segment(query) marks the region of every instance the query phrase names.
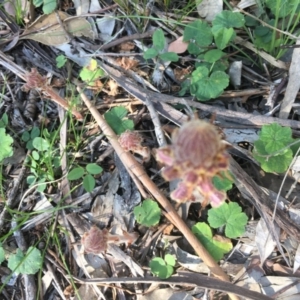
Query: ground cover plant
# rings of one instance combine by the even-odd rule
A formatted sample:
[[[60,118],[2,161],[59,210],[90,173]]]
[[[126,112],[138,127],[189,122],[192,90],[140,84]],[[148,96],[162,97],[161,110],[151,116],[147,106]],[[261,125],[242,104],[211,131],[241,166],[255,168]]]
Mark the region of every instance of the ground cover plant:
[[[0,299],[154,299],[235,299],[289,299],[299,294],[299,230],[299,78],[300,52],[298,47],[300,0],[216,1],[84,1],[34,1],[30,3],[12,0],[1,4],[0,99]]]

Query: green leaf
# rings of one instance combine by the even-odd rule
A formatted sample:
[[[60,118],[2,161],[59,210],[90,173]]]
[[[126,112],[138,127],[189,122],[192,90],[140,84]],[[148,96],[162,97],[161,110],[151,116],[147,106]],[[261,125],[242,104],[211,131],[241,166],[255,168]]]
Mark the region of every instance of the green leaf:
[[[222,51],[218,49],[214,49],[212,50],[207,51],[204,55],[204,60],[208,62],[213,63],[217,61],[223,56],[226,54]]]
[[[287,16],[293,12],[295,13],[300,11],[300,4],[298,0],[275,0],[277,1],[271,0],[266,0],[265,3],[266,6],[271,10],[274,15],[280,18],[286,17]]]
[[[67,178],[67,179],[71,181],[80,179],[81,178],[82,178],[85,172],[83,168],[82,167],[78,167],[73,169],[68,173]]]
[[[188,42],[195,40],[197,44],[201,47],[206,47],[212,44],[213,37],[210,26],[205,22],[199,21],[201,20],[197,20],[185,26],[183,37],[183,41]]]
[[[57,5],[57,1],[55,0],[44,0],[43,11],[45,14],[49,14],[53,12],[56,9]]]
[[[50,145],[48,141],[43,138],[39,137],[35,137],[33,140],[32,145],[33,143],[33,147],[39,151],[47,151],[49,149]]]
[[[158,29],[154,32],[153,37],[153,44],[156,50],[161,51],[164,49],[165,45],[165,39],[164,34],[162,30],[163,29]]]
[[[103,170],[104,169],[95,163],[91,163],[87,165],[86,168],[86,169],[88,173],[96,175],[96,174],[100,174]]]
[[[26,181],[29,186],[32,186],[36,181],[36,177],[33,175],[29,175],[28,177],[27,175]]]
[[[174,267],[176,263],[176,258],[175,260],[174,255],[168,254],[166,254],[164,258],[164,259],[166,263],[167,264],[173,267]]]
[[[22,141],[26,142],[30,140],[30,133],[28,131],[24,131],[26,132],[23,132],[22,137],[21,136]]]
[[[203,49],[199,48],[199,46],[197,46],[194,42],[190,42],[188,45],[188,48],[187,49],[190,54],[194,55],[198,55],[203,52]]]
[[[37,248],[33,247],[29,247],[27,251],[25,257],[22,251],[18,248],[15,254],[10,255],[8,259],[8,266],[10,270],[14,271],[17,275],[20,274],[35,274],[41,269],[42,263],[42,257],[41,253]]]
[[[56,57],[56,65],[58,68],[62,68],[66,63],[67,62],[67,58],[63,55],[60,55]]]
[[[32,151],[32,156],[34,160],[38,161],[40,157],[39,153],[36,151]]]
[[[160,54],[159,55],[160,59],[164,61],[178,62],[177,61],[179,60],[179,56],[176,53],[172,52],[168,52]]]
[[[262,128],[259,134],[259,140],[263,141],[265,147],[265,151],[270,154],[272,154],[277,151],[285,147],[290,143],[293,141],[292,136],[292,132],[290,127],[283,127],[276,123],[272,123],[274,124],[266,125],[262,126]]]
[[[173,273],[173,267],[170,265],[166,265],[165,261],[161,258],[157,257],[151,260],[149,265],[152,273],[162,279],[170,278]]]
[[[227,191],[231,190],[234,182],[233,175],[229,171],[227,172],[220,172],[222,173],[218,176],[214,176],[213,179],[213,183],[216,188],[221,191]]]
[[[38,7],[42,5],[44,1],[42,0],[33,0],[33,5],[36,7]]]
[[[158,205],[155,201],[148,199],[146,199],[142,204],[141,206],[136,206],[134,209],[134,214],[137,221],[139,223],[143,225],[148,227],[156,225],[159,222],[160,218],[161,211]]]
[[[80,72],[79,75],[82,80],[92,85],[94,84],[94,81],[101,77],[105,76],[105,72],[101,69],[98,66],[97,60],[91,59],[88,66],[84,67]]]
[[[5,252],[3,248],[1,242],[0,244],[0,265],[5,259]]]
[[[261,168],[266,172],[272,172],[281,173],[285,172],[288,168],[293,158],[293,153],[291,149],[287,149],[284,153],[284,154],[274,156],[266,157],[266,155],[270,155],[265,149],[265,145],[263,141],[260,140],[254,141],[253,156],[261,165]]]
[[[134,124],[132,120],[124,119],[127,115],[128,112],[126,108],[122,106],[118,106],[113,108],[109,111],[104,114],[104,116],[106,120],[111,127],[115,132],[115,133],[119,135],[127,130],[133,130],[134,128]]]
[[[210,228],[207,224],[199,222],[200,223],[196,223],[192,228],[192,231],[195,235],[201,242],[203,245],[216,261],[218,261],[223,258],[224,254],[228,253],[232,248],[232,246],[231,242],[225,240],[224,242],[220,241],[216,238],[212,238],[212,233]]]
[[[159,54],[157,50],[153,48],[151,48],[147,49],[144,53],[143,58],[147,60],[147,59],[151,59],[155,58]]]
[[[220,206],[216,208],[211,208],[208,212],[208,221],[211,227],[218,228],[222,226],[226,226],[225,229],[225,235],[230,238],[236,238],[242,235],[245,231],[245,227],[247,223],[248,219],[245,213],[243,213],[241,208],[238,204],[234,202],[228,203],[230,204],[224,203]]]
[[[31,131],[30,134],[31,139],[35,139],[34,138],[39,136],[40,134],[40,129],[38,127],[34,126]]]
[[[233,28],[222,28],[217,31],[214,32],[214,37],[216,44],[219,49],[223,49],[227,47],[230,42],[236,37],[236,34]]]
[[[240,13],[238,12],[234,12],[227,10],[225,10],[218,14],[212,22],[213,27],[212,28],[212,32],[218,31],[223,28],[240,28],[244,26],[245,22],[244,16]]]
[[[35,183],[39,184],[37,187],[37,191],[42,193],[46,188],[47,184],[48,183],[44,183],[46,182],[46,178],[42,178]]]
[[[5,128],[8,124],[8,117],[7,113],[3,113],[3,114],[0,120],[0,128]]]
[[[0,153],[0,161],[1,163],[4,159],[13,155],[13,149],[12,147],[13,139],[10,135],[6,134],[6,132],[5,128],[0,128],[0,138],[1,142]]]
[[[199,100],[204,101],[214,98],[218,97],[224,90],[229,84],[229,76],[225,72],[219,71],[213,72],[209,76],[209,70],[205,67],[199,67],[192,73],[192,77],[190,89],[192,95],[196,96]]]
[[[88,174],[84,177],[83,182],[83,186],[87,192],[92,192],[94,190],[95,186],[95,180],[93,176],[89,174]]]

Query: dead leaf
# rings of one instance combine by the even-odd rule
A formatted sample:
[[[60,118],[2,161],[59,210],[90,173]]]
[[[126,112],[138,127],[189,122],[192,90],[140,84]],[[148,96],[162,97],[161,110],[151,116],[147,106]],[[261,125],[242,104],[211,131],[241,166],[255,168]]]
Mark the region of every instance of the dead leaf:
[[[256,229],[256,233],[255,240],[259,253],[261,260],[261,265],[263,264],[266,259],[267,259],[274,249],[276,245],[276,243],[271,234],[264,220],[262,218],[258,223]],[[280,230],[279,229],[278,226],[276,229]]]
[[[128,69],[134,70],[139,63],[139,61],[135,59],[127,57],[123,57],[121,58],[117,58],[116,60],[118,64],[126,70],[130,70]]]
[[[209,22],[214,20],[216,15],[223,11],[223,0],[204,0],[199,4],[197,5],[197,9],[200,16],[200,17],[205,18],[206,21],[210,21]]]
[[[130,51],[134,49],[135,48],[135,44],[133,42],[127,41],[129,42],[125,42],[119,45],[118,44],[118,49],[121,51]]]
[[[191,67],[184,68],[176,67],[174,71],[175,77],[177,81],[182,82],[186,79],[187,76],[191,73],[192,69]]]
[[[188,47],[188,43],[184,42],[183,39],[183,35],[176,40],[170,43],[168,47],[168,51],[170,52],[174,52],[178,54],[184,53],[186,51]]]
[[[116,96],[118,93],[118,85],[114,80],[110,79],[107,84],[108,84],[110,91],[109,90],[108,95],[112,96]]]
[[[56,46],[64,44],[70,42],[69,37],[65,33],[62,27],[58,22],[57,17],[55,12],[45,16],[45,14],[40,17],[32,24],[28,27],[20,38],[21,39],[31,39],[46,45],[51,46]],[[66,31],[72,35],[77,37],[84,36],[93,39],[93,33],[91,29],[91,24],[83,18],[75,18],[62,11],[58,11],[59,15],[62,21]],[[69,17],[73,17],[69,19]]]

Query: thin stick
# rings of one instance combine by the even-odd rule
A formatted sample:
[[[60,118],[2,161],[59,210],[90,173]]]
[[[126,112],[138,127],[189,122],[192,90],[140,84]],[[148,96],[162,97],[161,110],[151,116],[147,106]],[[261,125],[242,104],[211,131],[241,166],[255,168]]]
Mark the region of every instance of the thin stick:
[[[191,231],[190,229],[179,216],[174,208],[171,204],[152,181],[141,166],[129,152],[125,152],[118,142],[118,138],[114,132],[94,106],[91,103],[80,88],[81,87],[77,87],[78,92],[98,124],[101,129],[108,139],[123,163],[143,184],[153,196],[161,205],[174,222],[174,224],[193,247],[195,251],[208,267],[214,275],[220,279],[229,282],[229,278]],[[230,293],[230,298],[236,300],[239,298],[235,295]]]

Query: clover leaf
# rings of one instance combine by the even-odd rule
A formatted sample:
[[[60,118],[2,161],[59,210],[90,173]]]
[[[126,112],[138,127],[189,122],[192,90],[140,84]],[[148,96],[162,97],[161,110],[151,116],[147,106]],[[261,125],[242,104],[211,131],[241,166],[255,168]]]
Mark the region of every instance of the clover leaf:
[[[215,187],[219,190],[224,191],[228,191],[232,189],[232,186],[234,182],[233,175],[231,174],[232,173],[228,171],[226,172],[221,172],[218,176],[214,176],[213,179],[213,183]]]
[[[163,29],[158,29],[157,31],[156,29],[153,35],[153,44],[156,50],[161,51],[164,49],[165,45],[165,39],[164,34],[162,30]]]
[[[206,249],[216,261],[218,261],[223,258],[224,254],[228,253],[232,248],[232,243],[228,239],[216,236],[214,237],[212,236],[212,232],[210,228],[207,224],[202,222],[198,222],[192,227],[192,231],[195,235],[201,242]]]
[[[134,214],[137,221],[137,222],[141,224],[149,227],[158,224],[160,217],[161,211],[157,203],[154,201],[150,199],[146,199],[142,204],[141,206],[136,206],[134,209]]]
[[[220,206],[216,208],[213,208],[208,211],[208,222],[212,228],[218,228],[225,225],[225,235],[230,238],[235,238],[241,236],[245,231],[245,227],[248,219],[245,213],[241,212],[242,210],[238,204],[234,202],[228,203],[230,204],[224,203]]]
[[[268,125],[262,126],[262,129],[259,134],[259,139],[254,142],[253,155],[256,160],[260,163],[263,170],[267,172],[273,172],[282,173],[286,171],[292,161],[293,157],[293,152],[289,145],[295,141],[292,137],[292,130],[288,127],[283,127],[276,123]]]
[[[34,247],[30,247],[27,251],[25,256],[22,251],[18,248],[15,254],[10,255],[8,259],[8,267],[17,274],[33,274],[37,273],[40,269],[42,265],[42,257],[41,253],[38,249]]]
[[[5,132],[5,128],[0,128],[0,138],[1,142],[0,153],[0,161],[1,163],[4,159],[13,155],[13,147],[12,149],[13,138]]]
[[[192,95],[196,96],[199,100],[206,101],[219,96],[229,84],[229,76],[225,72],[221,71],[216,71],[209,74],[208,68],[200,66],[192,73],[192,77],[190,89]]]
[[[171,277],[174,271],[174,267],[176,263],[176,260],[173,255],[169,254],[166,254],[163,260],[161,257],[156,257],[151,260],[149,265],[152,273],[162,279],[165,279]]]
[[[201,20],[197,20],[187,25],[185,28],[183,36],[183,41],[188,42],[195,41],[199,47],[206,47],[210,45],[212,43],[213,37],[210,26],[205,22],[199,21]]]
[[[268,156],[271,154],[265,150],[265,144],[262,140],[258,140],[254,142],[254,146],[253,151],[252,153],[254,158],[260,163],[262,169],[266,172],[272,172],[281,173],[285,172],[288,168],[293,159],[293,151],[290,149],[286,149],[283,154],[278,154],[275,156]]]
[[[118,106],[113,108],[109,111],[104,114],[104,116],[107,122],[115,132],[115,133],[119,135],[127,130],[133,130],[134,128],[134,124],[132,120],[125,119],[126,115],[127,117],[128,112],[126,108],[122,106]]]
[[[245,20],[242,14],[237,12],[233,12],[228,10],[225,10],[218,14],[212,22],[213,27],[212,28],[212,32],[218,31],[219,30],[223,28],[239,28],[245,25]]]
[[[266,6],[271,10],[273,14],[280,18],[286,17],[287,16],[293,12],[295,13],[297,12],[299,13],[300,6],[298,0],[288,0],[290,1],[282,0],[275,0],[277,1],[271,0],[266,0],[265,3]],[[296,7],[296,11],[295,9]]]
[[[277,151],[278,151],[286,146],[290,143],[293,142],[292,136],[292,132],[290,127],[283,127],[276,123],[272,123],[274,124],[266,125],[262,126],[262,129],[259,134],[259,140],[263,142],[265,146],[265,151],[270,154],[272,154]]]

